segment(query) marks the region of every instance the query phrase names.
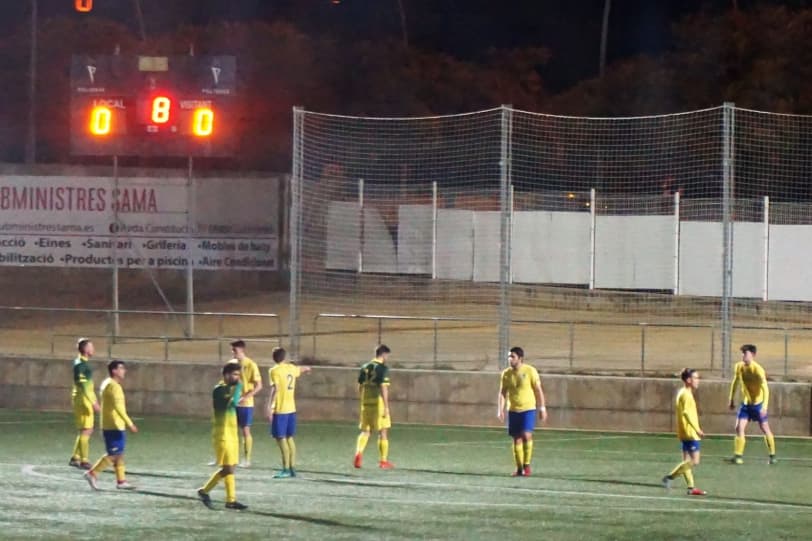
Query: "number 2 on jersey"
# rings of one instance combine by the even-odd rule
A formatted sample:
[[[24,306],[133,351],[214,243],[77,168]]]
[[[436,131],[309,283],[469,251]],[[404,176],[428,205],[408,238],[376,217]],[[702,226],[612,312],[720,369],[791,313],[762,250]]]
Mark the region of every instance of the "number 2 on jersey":
[[[293,391],[294,389],[294,382],[295,380],[293,375],[288,373],[287,378],[288,383],[287,388],[287,390]]]

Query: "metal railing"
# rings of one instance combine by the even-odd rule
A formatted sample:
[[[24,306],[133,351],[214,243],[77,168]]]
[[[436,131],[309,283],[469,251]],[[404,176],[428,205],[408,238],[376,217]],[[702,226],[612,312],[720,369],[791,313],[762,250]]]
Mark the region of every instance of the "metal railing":
[[[259,343],[281,343],[283,333],[281,317],[275,313],[215,312],[172,312],[152,310],[122,310],[32,307],[18,306],[0,306],[0,314],[7,313],[1,321],[8,321],[8,315],[43,314],[47,331],[49,351],[52,356],[57,354],[57,341],[61,338],[75,338],[79,336],[106,340],[108,357],[113,357],[113,346],[136,343],[163,342],[163,360],[167,362],[170,358],[170,343],[217,342],[217,358],[222,361],[225,351],[223,346],[237,337]],[[154,324],[157,317],[161,322],[161,330],[166,331],[173,329],[172,320],[178,320],[175,328],[182,329],[179,333],[163,332],[158,334],[151,332],[138,332],[116,333],[116,319],[120,316],[130,316],[147,319],[147,323]],[[275,332],[243,333],[226,333],[225,322],[230,319],[243,320],[275,320]],[[178,319],[191,315],[201,318],[216,318],[216,331],[212,333],[196,333],[192,335],[185,331],[183,323]],[[105,332],[99,332],[92,330],[93,323],[77,321],[81,316],[100,317],[104,318]],[[64,326],[69,325],[73,327],[85,324],[86,332],[65,332]],[[59,315],[75,318],[67,322],[59,322]],[[148,326],[142,321],[133,323],[133,327]],[[15,326],[14,330],[35,330],[35,328],[26,329]],[[10,345],[0,345],[0,349],[6,350]],[[9,330],[9,327],[0,327],[0,331]],[[261,328],[267,327],[262,323]]]
[[[576,320],[566,321],[547,319],[513,319],[511,325],[565,326],[568,344],[566,355],[567,367],[570,371],[575,369],[577,343],[575,330],[580,327],[594,328],[599,327],[626,328],[638,329],[639,359],[639,370],[642,375],[653,368],[646,363],[650,358],[649,348],[651,341],[650,332],[655,329],[664,329],[703,330],[707,331],[707,357],[710,371],[722,370],[717,358],[721,345],[718,341],[720,337],[718,326],[711,324],[664,323],[652,322],[615,322],[588,320]],[[332,333],[319,331],[319,321],[323,319],[362,320],[376,320],[376,343],[381,344],[384,340],[384,323],[388,321],[422,321],[431,322],[432,340],[432,365],[436,368],[440,362],[438,347],[441,322],[481,323],[491,325],[498,325],[497,319],[443,316],[409,316],[366,314],[319,313],[313,317],[312,350],[313,358],[318,356],[318,339],[320,335]],[[779,326],[735,325],[731,328],[734,332],[743,331],[776,332],[783,336],[783,375],[788,377],[790,370],[790,338],[792,334],[803,332],[812,332],[812,327],[804,326]],[[396,329],[390,332],[412,332],[426,330],[416,327]],[[674,344],[675,351],[685,345]],[[460,328],[444,329],[447,333]]]

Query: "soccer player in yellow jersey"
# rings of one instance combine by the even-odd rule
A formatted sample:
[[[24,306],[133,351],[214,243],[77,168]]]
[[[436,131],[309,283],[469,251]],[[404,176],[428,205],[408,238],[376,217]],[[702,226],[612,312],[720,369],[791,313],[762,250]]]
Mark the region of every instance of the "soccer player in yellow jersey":
[[[388,460],[389,445],[388,432],[391,427],[391,417],[389,403],[389,390],[390,382],[388,368],[385,364],[391,351],[386,345],[379,345],[375,352],[375,358],[361,367],[358,378],[360,403],[360,417],[359,428],[361,432],[357,440],[356,452],[353,463],[355,468],[360,468],[362,464],[363,453],[373,430],[378,432],[379,465],[380,469],[393,469],[394,465]]]
[[[78,354],[73,363],[73,374],[72,399],[75,422],[78,432],[69,465],[83,469],[89,470],[91,466],[89,462],[89,442],[94,426],[94,413],[99,411],[100,407],[93,387],[92,374],[92,368],[89,363],[90,358],[94,355],[95,351],[92,341],[87,338],[78,338],[77,343]]]
[[[516,469],[512,476],[530,476],[533,447],[533,431],[535,426],[537,405],[542,422],[546,422],[547,414],[544,395],[538,372],[534,367],[524,364],[524,350],[520,347],[512,347],[509,352],[509,366],[501,374],[497,416],[501,422],[505,420],[505,409],[508,409],[508,433],[513,439],[513,451]]]
[[[200,499],[208,508],[212,505],[209,493],[222,479],[225,485],[226,499],[225,507],[229,509],[242,510],[248,507],[236,501],[236,487],[234,474],[236,466],[239,460],[239,446],[237,416],[236,409],[240,399],[242,388],[240,369],[240,365],[229,361],[222,369],[223,378],[215,387],[212,393],[213,412],[212,427],[212,439],[216,462],[220,465],[220,469],[212,475],[205,485],[196,491]]]
[[[687,495],[700,496],[706,495],[706,492],[694,486],[693,467],[698,465],[700,461],[700,441],[704,434],[700,427],[694,393],[699,384],[699,374],[695,369],[687,368],[682,371],[681,376],[683,387],[677,394],[676,401],[676,412],[677,436],[681,440],[683,461],[679,464],[667,475],[662,480],[664,488],[671,488],[671,482],[679,475],[684,476],[688,489]]]
[[[243,467],[250,467],[253,447],[253,440],[251,430],[254,408],[254,397],[263,387],[261,372],[255,362],[245,354],[246,345],[243,340],[237,340],[230,343],[234,357],[233,362],[239,362],[241,369],[241,378],[243,394],[237,407],[237,420],[243,439],[243,447],[244,459],[239,465]]]
[[[741,346],[742,360],[735,365],[729,395],[729,408],[735,411],[735,393],[737,387],[741,387],[742,402],[737,417],[736,428],[736,435],[734,441],[734,455],[730,462],[738,465],[743,464],[743,457],[746,441],[746,428],[749,421],[756,421],[764,435],[764,440],[769,453],[768,464],[776,464],[776,450],[774,437],[768,422],[768,412],[769,392],[766,373],[762,366],[755,361],[757,349],[752,343]]]
[[[304,366],[298,366],[286,360],[286,349],[277,346],[272,353],[272,357],[276,365],[269,370],[270,391],[266,407],[266,415],[271,424],[270,429],[271,435],[278,443],[282,457],[282,470],[275,474],[273,478],[284,478],[295,477],[295,467],[296,447],[294,441],[294,437],[296,430],[296,416],[295,395],[296,381],[301,375],[309,372],[312,368]]]
[[[106,452],[84,476],[92,488],[98,490],[97,475],[112,464],[116,475],[116,489],[131,489],[135,488],[126,480],[124,457],[126,438],[126,427],[134,433],[139,431],[127,413],[124,393],[122,386],[126,373],[126,367],[124,361],[114,360],[108,364],[108,371],[109,377],[104,380],[100,386],[101,402],[101,424],[106,448]]]

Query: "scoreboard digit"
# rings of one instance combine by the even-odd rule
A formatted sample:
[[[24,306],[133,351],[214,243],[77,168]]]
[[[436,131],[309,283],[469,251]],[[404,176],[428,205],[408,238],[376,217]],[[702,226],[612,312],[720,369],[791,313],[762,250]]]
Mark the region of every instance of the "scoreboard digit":
[[[233,155],[236,147],[234,104],[236,97],[236,59],[231,56],[181,56],[159,57],[113,55],[88,56],[73,55],[71,72],[71,151],[73,155],[100,156],[184,156],[227,157]]]

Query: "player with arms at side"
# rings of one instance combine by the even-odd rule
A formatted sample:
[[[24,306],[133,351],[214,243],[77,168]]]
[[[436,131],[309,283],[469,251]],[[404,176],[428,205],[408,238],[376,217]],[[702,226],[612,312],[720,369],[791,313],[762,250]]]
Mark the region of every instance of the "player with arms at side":
[[[273,438],[277,441],[282,457],[282,470],[275,474],[273,478],[284,478],[295,477],[296,447],[294,441],[294,437],[296,430],[296,417],[295,394],[296,381],[300,375],[310,372],[311,368],[306,366],[298,366],[286,360],[286,349],[277,346],[272,353],[272,357],[276,365],[269,370],[270,391],[266,407],[266,415],[271,424],[270,431]]]
[[[91,340],[87,338],[78,338],[77,343],[78,354],[73,363],[72,401],[76,427],[78,432],[69,465],[83,469],[89,470],[91,466],[89,462],[89,442],[94,428],[94,413],[99,411],[100,407],[93,387],[92,374],[92,368],[88,362],[95,352],[94,346]]]
[[[391,427],[391,419],[389,403],[389,369],[385,364],[391,351],[386,345],[379,345],[375,352],[375,358],[361,367],[358,378],[360,403],[360,419],[359,428],[362,432],[358,435],[356,452],[353,463],[355,468],[361,468],[363,455],[372,430],[378,431],[379,465],[380,469],[393,469],[394,465],[388,461],[389,442],[388,437],[388,432]]]
[[[241,378],[243,394],[237,407],[237,418],[238,426],[242,434],[244,459],[239,465],[243,467],[251,467],[253,440],[251,430],[254,408],[254,397],[263,387],[261,373],[256,363],[245,354],[246,345],[243,340],[237,340],[230,343],[234,357],[233,362],[239,363],[241,370]]]
[[[663,477],[662,482],[665,488],[670,488],[673,480],[680,474],[684,477],[687,485],[688,495],[699,496],[706,495],[706,492],[695,487],[692,469],[700,463],[700,441],[704,434],[700,427],[694,393],[699,384],[699,374],[695,369],[687,368],[682,371],[681,376],[683,387],[677,394],[676,403],[677,436],[681,440],[683,457],[683,461],[679,464],[667,475]]]
[[[242,390],[240,365],[229,361],[222,369],[223,378],[215,387],[212,393],[213,412],[212,427],[212,437],[215,456],[215,461],[220,465],[220,469],[212,475],[205,485],[197,491],[198,496],[205,506],[211,507],[211,499],[209,493],[222,479],[225,485],[226,499],[225,507],[229,509],[242,510],[248,507],[236,501],[236,486],[234,472],[239,459],[239,446],[237,416],[237,406],[239,402]]]
[[[769,453],[768,464],[776,464],[776,450],[774,437],[768,422],[768,412],[769,392],[766,373],[763,367],[755,361],[757,349],[754,344],[746,344],[740,347],[742,354],[742,360],[735,365],[733,378],[731,383],[729,395],[729,409],[735,411],[735,394],[737,386],[741,386],[742,402],[738,414],[735,428],[736,434],[734,441],[734,455],[730,462],[739,465],[743,464],[743,457],[746,441],[746,428],[749,421],[756,421],[764,435],[764,440]]]
[[[124,361],[114,360],[108,364],[108,371],[109,377],[104,380],[100,386],[101,402],[101,424],[106,448],[106,452],[84,476],[92,488],[98,490],[98,474],[112,464],[115,471],[117,483],[116,489],[130,489],[134,488],[126,479],[124,456],[126,440],[126,427],[134,433],[139,431],[127,413],[125,398],[122,386],[126,373],[126,367]]]
[[[537,405],[543,423],[547,420],[547,414],[544,394],[538,372],[534,367],[524,364],[524,350],[520,347],[511,347],[509,354],[509,366],[501,374],[497,416],[501,422],[505,420],[505,409],[508,409],[508,432],[513,440],[513,451],[516,469],[512,476],[531,476],[531,463],[533,448],[533,431],[535,427]]]

